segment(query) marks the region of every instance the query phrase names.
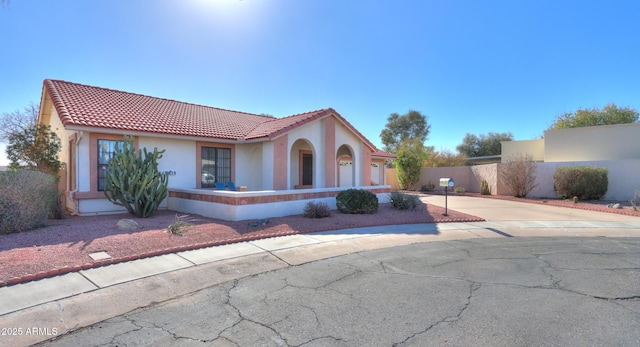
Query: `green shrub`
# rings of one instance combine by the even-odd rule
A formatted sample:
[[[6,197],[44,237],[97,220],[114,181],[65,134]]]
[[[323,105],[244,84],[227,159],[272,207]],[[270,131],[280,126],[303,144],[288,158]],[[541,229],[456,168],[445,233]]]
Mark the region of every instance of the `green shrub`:
[[[369,191],[360,189],[348,189],[340,192],[336,198],[336,204],[339,211],[343,213],[354,214],[371,214],[377,212],[378,206],[378,200],[376,195]]]
[[[458,193],[460,194],[465,193],[465,188],[463,187],[457,187],[454,189],[454,193]]]
[[[329,217],[331,214],[328,204],[321,202],[312,202],[307,203],[304,209],[304,217],[309,218],[322,218]]]
[[[434,184],[430,181],[426,184],[421,185],[420,191],[425,192],[433,192],[435,189],[435,184]]]
[[[480,191],[481,195],[491,195],[491,190],[490,186],[487,181],[483,179],[482,183],[481,181],[481,186]]]
[[[578,167],[567,167],[557,168],[554,172],[553,181],[554,185],[554,189],[560,197],[569,199],[576,197],[580,199],[599,199],[606,194],[608,187],[608,172],[606,168],[598,167],[591,167],[582,166]]]
[[[398,192],[392,192],[390,195],[390,200],[392,205],[395,209],[402,210],[415,210],[420,203],[420,198],[416,195],[409,194],[405,194]]]
[[[22,170],[17,171],[10,171],[0,172],[0,234],[5,234],[26,231],[44,225],[48,215],[52,209],[56,204],[58,194],[56,180],[53,176],[41,172]]]

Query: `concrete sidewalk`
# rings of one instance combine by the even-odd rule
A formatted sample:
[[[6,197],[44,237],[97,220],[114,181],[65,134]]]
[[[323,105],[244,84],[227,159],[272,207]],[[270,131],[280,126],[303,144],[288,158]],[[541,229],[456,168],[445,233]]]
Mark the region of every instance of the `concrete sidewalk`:
[[[456,196],[448,196],[448,208],[484,218],[487,222],[473,223],[450,223],[388,226],[340,230],[274,238],[176,253],[91,269],[13,286],[0,288],[0,328],[15,328],[15,336],[1,336],[0,345],[29,345],[150,305],[216,285],[261,273],[342,255],[415,243],[478,238],[499,238],[533,236],[640,237],[640,218],[634,217],[509,201]],[[428,204],[444,206],[444,196],[430,196],[422,199]]]

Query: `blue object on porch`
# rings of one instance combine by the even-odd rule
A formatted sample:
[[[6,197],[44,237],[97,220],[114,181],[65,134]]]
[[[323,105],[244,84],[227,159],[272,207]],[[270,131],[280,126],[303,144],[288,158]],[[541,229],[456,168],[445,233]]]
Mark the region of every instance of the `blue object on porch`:
[[[224,184],[219,182],[215,182],[216,189],[219,190],[226,190],[225,186]]]
[[[226,183],[226,186],[230,189],[228,190],[235,191],[236,191],[236,188],[233,182],[230,181]]]

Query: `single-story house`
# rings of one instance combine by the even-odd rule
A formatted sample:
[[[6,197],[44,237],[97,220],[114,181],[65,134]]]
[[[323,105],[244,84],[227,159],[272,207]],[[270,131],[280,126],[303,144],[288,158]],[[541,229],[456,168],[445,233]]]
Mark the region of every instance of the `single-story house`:
[[[61,161],[65,163],[60,183],[66,194],[66,208],[76,214],[85,215],[124,212],[123,208],[108,201],[104,196],[105,170],[116,144],[125,135],[133,136],[137,148],[166,150],[159,162],[159,170],[169,173],[169,195],[161,208],[231,220],[239,220],[299,214],[308,200],[324,201],[335,207],[335,197],[340,190],[353,187],[368,189],[384,200],[391,189],[386,184],[384,161],[393,156],[378,149],[334,109],[328,108],[280,118],[234,111],[58,80],[46,79],[43,84],[39,115],[39,122],[49,125],[62,141]],[[233,182],[238,191],[216,190],[216,184]]]

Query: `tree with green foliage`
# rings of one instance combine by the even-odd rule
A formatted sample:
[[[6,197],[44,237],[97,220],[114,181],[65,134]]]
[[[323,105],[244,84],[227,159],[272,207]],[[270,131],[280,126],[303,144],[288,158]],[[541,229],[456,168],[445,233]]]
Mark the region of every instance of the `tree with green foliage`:
[[[474,135],[476,134],[467,133],[463,139],[462,143],[456,147],[456,150],[470,158],[497,155],[501,155],[501,141],[513,141],[513,135],[511,132],[497,133],[489,132],[488,134]]]
[[[168,173],[159,173],[157,160],[161,158],[165,150],[159,151],[156,147],[151,153],[145,148],[136,152],[133,137],[124,136],[124,141],[117,141],[114,155],[110,160],[105,173],[106,177],[105,195],[113,204],[124,206],[130,214],[144,218],[152,216],[156,212],[161,202],[168,196]]]
[[[14,170],[21,169],[26,169],[48,173],[58,178],[62,163],[58,158],[58,154],[61,149],[61,142],[56,133],[52,132],[50,126],[41,123],[36,125],[31,124],[20,130],[8,135],[8,144],[6,148],[7,157],[10,161],[9,168]]]
[[[465,164],[466,155],[461,153],[454,153],[448,150],[436,151],[433,146],[427,146],[426,149],[426,157],[424,167],[445,167],[464,166]]]
[[[419,182],[422,168],[426,157],[426,150],[422,142],[418,139],[411,140],[406,140],[401,143],[397,150],[395,163],[397,171],[397,176],[401,189],[413,190],[418,182]]]
[[[578,109],[576,112],[566,112],[556,117],[549,129],[557,129],[572,128],[594,126],[605,125],[622,124],[638,122],[640,114],[637,110],[627,107],[619,108],[613,103],[607,105],[601,110],[597,108]]]
[[[385,128],[381,131],[380,136],[381,140],[384,145],[384,150],[393,154],[397,154],[400,145],[407,140],[418,140],[422,145],[427,140],[431,127],[427,122],[427,117],[419,112],[418,111],[410,110],[407,114],[401,115],[394,113],[389,116]]]

